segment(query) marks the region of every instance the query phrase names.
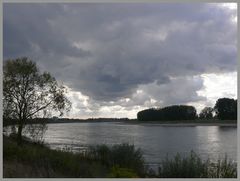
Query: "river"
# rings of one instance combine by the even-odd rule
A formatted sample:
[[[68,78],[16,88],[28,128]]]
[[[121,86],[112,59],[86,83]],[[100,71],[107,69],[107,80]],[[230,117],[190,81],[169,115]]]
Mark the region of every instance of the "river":
[[[80,151],[85,149],[89,146],[100,144],[106,144],[108,145],[124,143],[134,144],[136,148],[141,148],[146,162],[153,165],[161,163],[161,160],[166,157],[167,153],[170,158],[178,152],[182,155],[186,155],[192,150],[199,154],[204,159],[208,158],[212,160],[216,160],[219,158],[224,158],[226,154],[230,160],[237,161],[237,127],[221,126],[163,126],[159,124],[129,124],[121,122],[101,122],[99,123],[66,123],[48,124],[48,128],[44,137],[45,142],[53,149],[65,149],[69,148],[73,151]]]

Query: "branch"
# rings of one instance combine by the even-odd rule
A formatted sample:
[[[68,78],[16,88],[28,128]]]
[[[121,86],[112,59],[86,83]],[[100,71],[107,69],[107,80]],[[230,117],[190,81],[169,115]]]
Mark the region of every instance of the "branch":
[[[29,118],[30,117],[41,110],[42,110],[48,107],[52,102],[51,100],[50,102],[46,104],[46,105],[39,108],[35,111],[27,115],[26,118]]]

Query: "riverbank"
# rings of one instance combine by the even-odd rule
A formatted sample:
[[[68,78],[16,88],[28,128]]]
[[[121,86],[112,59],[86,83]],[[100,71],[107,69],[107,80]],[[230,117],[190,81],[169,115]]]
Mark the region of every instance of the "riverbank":
[[[155,126],[153,125],[162,126],[171,127],[169,126],[178,127],[187,127],[192,126],[190,127],[197,126],[220,126],[233,127],[237,127],[237,121],[233,120],[224,121],[224,122],[220,120],[214,121],[202,120],[178,121],[139,121],[135,119],[131,120],[130,119],[128,120],[89,120],[69,121],[61,121],[47,122],[47,124],[56,123],[121,123],[139,125],[150,125]]]
[[[163,160],[162,164],[159,168],[157,173],[150,169],[144,166],[145,162],[142,155],[142,151],[129,144],[114,145],[111,147],[104,145],[99,145],[95,147],[91,147],[88,152],[82,153],[72,153],[71,150],[67,151],[57,150],[52,150],[45,145],[30,141],[25,139],[21,146],[17,144],[14,137],[9,137],[3,136],[3,177],[6,178],[237,178],[237,169],[236,165],[225,158],[224,160],[220,160],[216,163],[214,163],[209,160],[201,160],[197,153],[191,152],[188,157],[182,157],[178,154],[172,159],[167,158]]]
[[[237,127],[237,120],[199,120],[201,119],[193,120],[189,120],[169,121],[150,121],[152,120],[146,121],[140,121],[136,119],[120,118],[106,118],[86,119],[75,119],[61,118],[57,119],[47,118],[36,118],[36,119],[28,121],[29,124],[36,124],[41,123],[43,122],[47,124],[68,123],[118,123],[135,124],[139,124],[139,125],[143,124],[148,125],[169,126],[222,126]],[[9,120],[11,121],[4,121],[3,127],[4,126],[6,126],[16,124],[17,122],[13,120]]]
[[[21,146],[18,145],[15,137],[9,137],[3,136],[3,177],[6,178],[110,178],[115,177],[134,178],[145,177],[148,175],[145,171],[143,158],[141,152],[132,145],[123,144],[112,147],[111,148],[104,145],[90,148],[88,152],[82,153],[73,153],[70,148],[68,151],[60,150],[53,150],[47,147],[46,145],[33,142],[25,138]]]
[[[160,122],[151,121],[147,122],[127,122],[127,124],[134,124],[151,125],[155,126],[154,125],[170,127],[172,126],[175,127],[187,127],[192,126],[190,127],[199,126],[216,126],[233,127],[237,127],[237,123],[228,123],[212,122],[199,122],[195,123],[191,122],[187,123],[186,122],[182,123],[177,122],[171,123],[173,122]]]

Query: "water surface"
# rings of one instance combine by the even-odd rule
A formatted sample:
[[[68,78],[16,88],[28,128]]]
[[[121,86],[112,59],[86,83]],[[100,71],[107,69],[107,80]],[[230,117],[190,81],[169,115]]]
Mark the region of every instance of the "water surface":
[[[51,148],[55,149],[70,148],[74,151],[80,151],[85,149],[89,146],[100,144],[105,144],[110,145],[114,144],[127,143],[133,144],[137,147],[142,149],[145,158],[147,162],[152,164],[156,163],[160,163],[163,158],[167,155],[171,157],[177,153],[184,155],[193,150],[200,155],[203,159],[209,158],[216,161],[219,158],[223,158],[227,154],[228,158],[237,161],[237,127],[205,126],[186,126],[182,127],[174,126],[162,126],[159,124],[131,124],[111,122],[102,122],[100,123],[65,123],[49,124],[44,138],[45,142],[49,144]]]

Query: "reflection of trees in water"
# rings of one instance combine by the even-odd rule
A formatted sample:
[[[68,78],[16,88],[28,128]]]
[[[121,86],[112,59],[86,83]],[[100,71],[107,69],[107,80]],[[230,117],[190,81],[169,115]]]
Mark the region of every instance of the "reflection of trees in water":
[[[23,130],[23,135],[35,142],[41,142],[41,144],[44,140],[44,135],[47,129],[47,126],[48,125],[40,123],[42,124],[30,124],[24,125]],[[9,125],[11,126],[3,127],[3,133],[6,135],[16,135],[17,133],[17,125]]]
[[[23,129],[23,134],[26,135],[32,139],[34,141],[41,142],[45,141],[43,139],[44,133],[45,133],[47,129],[47,125],[45,124],[28,124],[27,126],[26,124],[24,131]]]
[[[231,131],[238,128],[237,127],[237,126],[218,126],[218,129],[222,131]]]

